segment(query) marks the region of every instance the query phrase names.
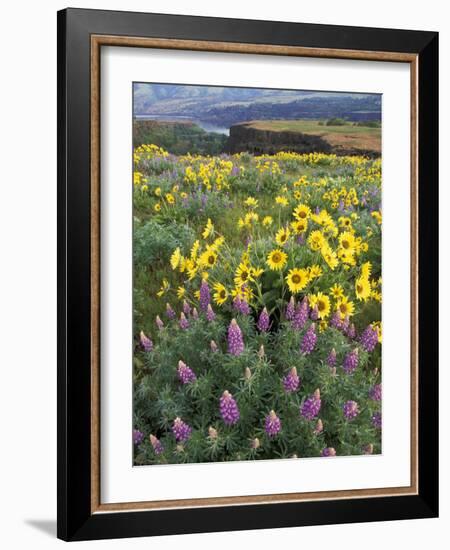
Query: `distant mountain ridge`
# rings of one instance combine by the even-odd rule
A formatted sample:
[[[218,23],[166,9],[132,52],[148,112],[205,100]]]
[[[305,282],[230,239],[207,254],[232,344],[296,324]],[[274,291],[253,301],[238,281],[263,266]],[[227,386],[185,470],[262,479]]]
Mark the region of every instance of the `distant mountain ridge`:
[[[162,117],[187,117],[222,126],[229,127],[233,124],[258,119],[285,119],[308,118],[314,119],[340,117],[355,121],[362,120],[381,120],[381,96],[377,94],[366,94],[281,90],[225,87],[135,83],[134,88],[134,116],[155,115]]]

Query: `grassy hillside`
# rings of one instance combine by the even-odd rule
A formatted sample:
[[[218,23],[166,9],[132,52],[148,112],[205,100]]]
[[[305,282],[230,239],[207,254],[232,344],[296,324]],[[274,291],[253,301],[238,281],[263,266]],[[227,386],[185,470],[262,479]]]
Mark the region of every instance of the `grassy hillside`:
[[[259,130],[281,132],[297,132],[309,135],[317,135],[323,138],[327,141],[334,147],[351,147],[362,150],[371,150],[381,153],[381,128],[374,128],[349,124],[345,124],[341,126],[327,126],[323,122],[316,120],[258,120],[244,124],[248,127],[254,128]]]

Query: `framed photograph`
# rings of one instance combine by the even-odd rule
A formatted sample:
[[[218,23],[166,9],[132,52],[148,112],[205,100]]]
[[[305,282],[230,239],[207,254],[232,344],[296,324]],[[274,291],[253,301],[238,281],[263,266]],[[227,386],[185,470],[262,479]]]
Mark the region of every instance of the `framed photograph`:
[[[58,331],[58,537],[76,540],[434,517],[438,515],[438,245],[438,34],[429,32],[74,9],[58,12]]]

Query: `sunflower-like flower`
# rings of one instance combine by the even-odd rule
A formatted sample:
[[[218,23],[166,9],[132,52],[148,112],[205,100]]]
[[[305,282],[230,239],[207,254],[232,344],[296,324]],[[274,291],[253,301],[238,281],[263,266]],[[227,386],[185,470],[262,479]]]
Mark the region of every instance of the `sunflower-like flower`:
[[[266,262],[270,269],[275,271],[280,270],[283,268],[287,261],[287,254],[283,251],[279,249],[276,249],[271,251],[268,255]]]
[[[217,258],[217,253],[213,250],[211,248],[207,248],[200,256],[198,260],[199,267],[200,266],[204,268],[212,268],[216,264]]]
[[[359,277],[355,282],[355,293],[358,300],[362,300],[365,301],[370,297],[371,293],[371,288],[370,283],[368,279],[363,277]]]
[[[293,212],[293,216],[298,220],[303,220],[303,221],[307,220],[310,216],[311,215],[311,211],[309,207],[307,205],[303,204],[299,204],[294,210]]]
[[[343,296],[337,301],[336,306],[336,308],[342,320],[343,319],[350,317],[354,314],[354,303],[347,298],[346,296]]]
[[[273,218],[270,216],[265,216],[262,221],[262,225],[265,227],[271,226],[273,222]]]
[[[257,208],[258,206],[258,200],[253,197],[248,197],[244,202],[245,205],[251,208]]]
[[[228,297],[228,292],[226,288],[222,283],[218,282],[216,282],[213,286],[214,291],[213,298],[214,300],[217,305],[223,305],[226,301]]]
[[[309,297],[310,307],[317,310],[317,315],[319,319],[324,319],[328,317],[330,313],[331,309],[331,305],[329,297],[325,294],[319,291],[318,293]]]
[[[320,230],[315,230],[310,233],[310,235],[308,239],[308,243],[311,249],[315,251],[319,251],[324,245],[326,241],[326,240],[323,234]]]
[[[275,239],[277,243],[281,246],[283,246],[288,240],[290,236],[290,230],[287,228],[282,228],[280,229],[279,229],[275,236]]]
[[[207,223],[202,234],[203,239],[207,239],[214,231],[214,226],[210,218],[208,218]]]
[[[294,233],[296,234],[300,234],[305,233],[308,227],[308,223],[306,219],[299,219],[301,220],[296,220],[292,222],[291,221],[291,226]]]
[[[332,271],[333,270],[337,267],[339,263],[338,258],[336,253],[329,245],[326,241],[325,242],[321,249],[321,253],[323,258]]]
[[[337,300],[344,297],[344,290],[342,286],[340,284],[336,283],[330,288],[331,295]]]
[[[277,205],[278,204],[283,207],[286,207],[288,204],[288,200],[286,197],[278,196],[274,198]]]
[[[299,292],[304,289],[310,280],[309,274],[306,269],[293,268],[295,269],[291,269],[286,277],[286,280],[290,291],[294,294]]]
[[[170,259],[170,263],[173,270],[177,269],[182,259],[182,257],[179,246],[177,247],[172,254]]]
[[[245,284],[252,280],[251,268],[247,263],[241,262],[237,268],[235,274],[234,281],[236,286],[240,286]]]
[[[353,252],[356,248],[356,243],[355,236],[349,231],[345,231],[339,235],[339,244],[341,248],[347,251],[349,250],[353,250]]]

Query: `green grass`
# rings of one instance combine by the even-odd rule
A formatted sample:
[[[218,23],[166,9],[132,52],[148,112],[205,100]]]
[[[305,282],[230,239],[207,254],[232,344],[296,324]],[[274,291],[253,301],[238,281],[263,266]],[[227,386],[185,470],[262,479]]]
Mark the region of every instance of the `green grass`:
[[[287,131],[298,132],[315,135],[326,134],[339,134],[360,136],[362,135],[381,136],[381,128],[375,128],[356,126],[349,124],[341,126],[327,126],[323,123],[320,125],[318,120],[266,120],[262,121],[254,121],[246,124],[249,126],[263,130],[280,131],[278,132]]]

